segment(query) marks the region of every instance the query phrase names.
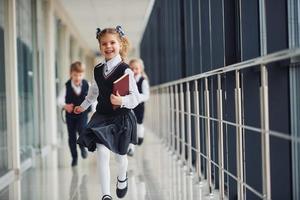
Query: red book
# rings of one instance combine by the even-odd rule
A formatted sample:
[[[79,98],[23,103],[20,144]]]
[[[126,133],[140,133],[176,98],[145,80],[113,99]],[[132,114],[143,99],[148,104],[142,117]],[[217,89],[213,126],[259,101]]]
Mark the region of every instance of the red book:
[[[125,96],[129,94],[129,74],[124,74],[124,75],[120,77],[120,78],[113,82],[113,90],[112,92],[115,96],[117,92],[117,90],[120,96]],[[120,106],[114,105],[113,104],[113,109],[115,109],[119,107]]]

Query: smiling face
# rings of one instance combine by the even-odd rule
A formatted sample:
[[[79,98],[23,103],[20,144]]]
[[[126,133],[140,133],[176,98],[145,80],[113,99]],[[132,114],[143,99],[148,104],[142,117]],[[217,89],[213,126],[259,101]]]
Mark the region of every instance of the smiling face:
[[[100,50],[102,54],[106,58],[104,59],[109,60],[111,59],[120,53],[121,45],[117,34],[110,34],[108,33],[104,35],[101,38],[99,46],[100,46]]]

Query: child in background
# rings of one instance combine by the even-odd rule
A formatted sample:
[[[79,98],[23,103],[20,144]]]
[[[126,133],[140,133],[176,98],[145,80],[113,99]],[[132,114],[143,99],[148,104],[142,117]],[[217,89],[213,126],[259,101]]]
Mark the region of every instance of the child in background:
[[[137,129],[138,141],[138,145],[142,145],[144,138],[144,127],[143,122],[145,109],[144,106],[144,102],[148,100],[149,98],[149,85],[147,76],[144,71],[144,65],[142,60],[140,59],[131,59],[129,63],[130,67],[134,73],[135,80],[140,94],[140,102],[141,102],[135,109],[134,107],[134,112],[137,119]],[[126,153],[130,156],[133,156],[134,152],[135,149],[133,143],[129,145],[128,153]]]
[[[83,79],[84,75],[84,66],[78,61],[71,64],[70,69],[70,79],[65,83],[65,87],[60,91],[58,98],[58,106],[62,108],[66,111],[66,121],[68,132],[68,137],[69,147],[71,152],[72,160],[71,166],[73,167],[77,165],[78,160],[77,149],[76,140],[77,142],[77,133],[80,135],[83,130],[83,128],[87,125],[88,115],[89,110],[86,111],[78,115],[73,112],[75,107],[79,105],[84,101],[85,97],[88,93],[89,85],[87,81]],[[84,146],[80,146],[82,158],[87,158],[87,152]]]
[[[125,56],[128,50],[129,43],[121,27],[117,26],[116,28],[107,28],[103,30],[97,29],[97,33],[96,37],[99,43],[101,54],[105,57],[105,61],[97,65],[94,69],[94,79],[87,96],[83,103],[75,108],[75,113],[80,113],[87,109],[93,102],[98,101],[96,110],[83,134],[79,137],[77,142],[82,145],[88,147],[89,151],[94,151],[97,147],[97,155],[98,167],[100,178],[100,182],[102,193],[102,200],[111,200],[110,183],[110,169],[109,165],[110,155],[110,151],[115,152],[118,165],[118,173],[116,191],[118,198],[123,198],[126,194],[128,189],[127,166],[128,168],[127,152],[129,143],[137,144],[136,127],[136,119],[131,109],[135,108],[139,103],[139,93],[135,81],[133,73],[127,64],[123,62]],[[129,95],[121,96],[117,93],[116,95],[112,94],[113,82],[125,74],[129,74]],[[117,109],[113,109],[113,105],[120,106]]]

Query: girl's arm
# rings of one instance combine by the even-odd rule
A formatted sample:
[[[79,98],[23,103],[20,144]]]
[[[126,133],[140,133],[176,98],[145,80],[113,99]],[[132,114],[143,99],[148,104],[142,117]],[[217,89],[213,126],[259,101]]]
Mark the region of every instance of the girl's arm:
[[[148,80],[144,79],[142,83],[142,93],[140,93],[140,101],[143,102],[144,102],[148,100],[150,95],[149,92],[149,84]]]
[[[125,72],[125,74],[129,74],[129,95],[127,95],[122,97],[122,101],[121,108],[124,107],[129,109],[133,109],[134,108],[141,102],[140,100],[140,96],[133,73],[131,70],[132,69],[126,69]]]
[[[95,81],[96,80],[93,80],[91,86],[89,88],[87,96],[86,96],[84,101],[81,103],[80,107],[82,107],[84,111],[85,110],[96,101],[98,96],[99,90],[97,85]]]

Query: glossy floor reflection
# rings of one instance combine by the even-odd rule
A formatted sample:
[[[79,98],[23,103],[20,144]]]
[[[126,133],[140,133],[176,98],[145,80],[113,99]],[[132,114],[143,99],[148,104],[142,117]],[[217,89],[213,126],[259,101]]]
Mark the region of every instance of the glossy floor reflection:
[[[68,148],[53,152],[44,159],[35,163],[35,167],[22,174],[21,180],[16,181],[8,187],[0,192],[0,200],[100,200],[100,189],[96,167],[96,162],[94,154],[89,154],[88,160],[80,160],[78,167],[74,168],[69,167],[70,162]],[[208,196],[207,188],[203,182],[201,185],[195,183],[192,176],[188,176],[181,165],[166,149],[155,136],[149,133],[146,137],[145,142],[142,147],[138,147],[133,158],[129,158],[129,169],[128,173],[129,179],[129,190],[127,195],[123,200],[188,200],[211,199],[216,199],[218,195]],[[111,188],[114,199],[117,199],[114,193],[116,182],[116,164],[112,155],[111,158],[111,172],[112,184]]]

